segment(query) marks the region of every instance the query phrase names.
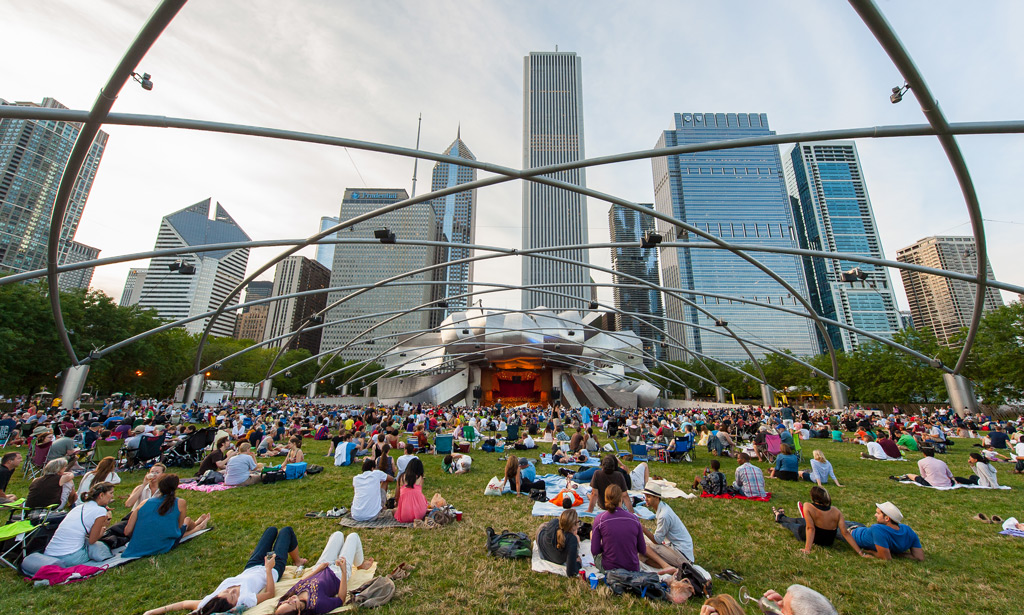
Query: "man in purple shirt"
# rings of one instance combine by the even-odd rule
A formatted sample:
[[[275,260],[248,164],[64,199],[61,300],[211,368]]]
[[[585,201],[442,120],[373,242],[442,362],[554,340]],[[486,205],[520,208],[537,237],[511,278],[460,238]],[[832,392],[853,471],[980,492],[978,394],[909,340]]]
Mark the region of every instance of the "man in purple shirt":
[[[950,470],[945,462],[934,458],[935,451],[933,447],[927,446],[923,446],[919,451],[925,455],[917,464],[921,475],[909,474],[905,475],[907,480],[912,480],[924,486],[939,487],[949,487],[953,485],[953,477]]]

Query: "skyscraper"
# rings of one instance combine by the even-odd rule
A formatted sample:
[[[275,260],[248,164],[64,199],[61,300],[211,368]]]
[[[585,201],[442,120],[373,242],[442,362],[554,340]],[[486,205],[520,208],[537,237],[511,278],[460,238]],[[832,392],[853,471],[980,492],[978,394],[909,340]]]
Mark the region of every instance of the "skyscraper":
[[[656,359],[661,359],[663,335],[658,329],[664,329],[662,291],[648,288],[624,288],[616,287],[613,292],[616,310],[640,314],[641,320],[634,316],[615,314],[616,331],[632,331],[642,338],[643,349],[646,355],[643,362],[649,367],[654,367]],[[615,246],[611,252],[613,270],[636,277],[660,286],[658,248],[644,249],[637,246]],[[609,225],[611,241],[617,243],[633,243],[642,241],[645,233],[655,229],[654,217],[614,204],[609,209]],[[614,283],[633,285],[639,284],[635,280],[617,276]],[[649,209],[653,209],[653,204],[641,204]]]
[[[430,203],[437,226],[437,237],[439,241],[466,244],[473,244],[475,239],[476,202],[477,190],[473,189],[468,191],[449,195],[433,199]],[[432,298],[436,301],[446,300],[448,309],[431,311],[430,327],[437,327],[449,313],[466,310],[470,303],[469,296],[455,297],[471,291],[470,285],[473,269],[473,263],[461,263],[433,270],[432,280],[444,283],[432,287]],[[438,162],[434,167],[432,175],[432,190],[436,191],[475,181],[477,177],[476,169],[448,162]],[[453,247],[438,247],[435,258],[438,264],[467,258],[471,255],[469,248]],[[472,160],[477,159],[461,139],[461,130],[459,130],[456,140],[444,151],[444,155]]]
[[[900,270],[914,326],[920,329],[929,328],[942,344],[949,344],[953,335],[970,324],[976,297],[976,286],[968,282],[906,270]],[[897,252],[897,261],[973,275],[976,274],[978,265],[976,242],[973,236],[934,236],[921,239],[912,245]],[[988,288],[985,296],[983,310],[987,312],[1003,306],[1002,297],[997,289]],[[991,264],[986,262],[986,276],[990,279],[995,279]]]
[[[154,309],[160,318],[176,320],[213,311],[245,277],[249,248],[232,250],[221,250],[180,255],[163,256],[152,258],[137,302],[140,307]],[[219,203],[213,204],[210,198],[164,217],[161,222],[155,246],[156,250],[231,242],[249,241],[249,237]],[[232,337],[237,316],[234,312],[228,312],[218,318],[211,332],[214,336]],[[201,333],[209,321],[209,317],[183,325],[191,333]],[[238,305],[237,295],[228,305]],[[195,273],[187,273],[189,266],[195,266]]]
[[[297,255],[292,255],[279,262],[275,270],[272,296],[276,297],[299,292],[324,289],[330,284],[331,270],[316,261]],[[268,340],[298,329],[303,323],[326,306],[327,292],[275,301],[270,306],[263,338]],[[304,332],[288,341],[287,349],[305,348],[312,354],[319,352],[322,332],[322,328]],[[286,339],[268,343],[268,347],[284,347]]]
[[[786,179],[800,246],[806,249],[833,251],[877,258],[884,257],[872,209],[855,144],[852,140],[795,144],[785,158]],[[803,262],[812,305],[821,316],[889,338],[900,329],[901,322],[887,268],[839,259],[804,258]],[[826,326],[834,348],[851,352],[869,338],[835,326]],[[855,275],[854,268],[864,275],[863,280],[842,282],[843,272]]]
[[[429,286],[411,284],[377,288],[364,293],[332,309],[327,316],[326,322],[346,319],[359,318],[325,327],[320,351],[337,349],[364,333],[360,339],[340,353],[340,358],[347,360],[372,359],[397,342],[399,334],[428,328],[430,311],[424,309],[391,319],[393,315],[371,316],[378,313],[408,310],[428,302],[431,296]],[[338,244],[335,251],[330,286],[335,287],[366,285],[433,264],[434,251],[424,246],[412,246],[373,244]],[[435,232],[435,222],[431,206],[422,202],[340,231],[343,237],[374,239],[375,230],[386,228],[395,234],[399,240],[432,240]],[[346,189],[339,217],[345,220],[409,198],[405,189],[368,188],[364,189]],[[403,282],[422,282],[431,279],[428,273],[419,273],[399,280]],[[355,291],[332,291],[326,301],[331,304]],[[389,335],[393,336],[367,345],[366,340]],[[369,329],[385,320],[389,321],[369,332]]]
[[[143,283],[148,272],[148,268],[130,268],[119,303],[120,306],[129,306],[138,304],[141,295]]]
[[[734,243],[791,248],[797,246],[777,146],[763,146],[675,155],[652,159],[656,210],[687,222],[700,230]],[[819,350],[810,322],[802,317],[722,297],[733,297],[802,311],[802,307],[788,290],[757,267],[722,249],[665,247],[661,254],[662,280],[665,287],[684,289],[680,294],[728,324],[738,334],[779,349],[787,349],[798,355],[814,355]],[[774,134],[764,114],[704,114],[675,113],[673,130],[665,130],[655,146],[660,148]],[[682,320],[705,328],[688,327],[667,320],[667,331],[695,351],[723,360],[740,361],[749,358],[737,342],[715,326],[715,321],[679,299],[665,295],[666,319]],[[753,253],[754,257],[803,294],[807,291],[799,258],[783,254]],[[711,243],[660,221],[658,225],[665,242]],[[686,353],[673,348],[668,355],[672,360],[687,358]],[[754,356],[763,356],[767,350],[747,345]]]
[[[49,226],[61,176],[82,126],[76,123],[42,120],[0,119],[0,271],[23,272],[46,267]],[[89,194],[109,136],[101,130],[94,140],[74,184],[58,244],[58,263],[65,264],[95,258],[100,251],[73,242]],[[88,286],[93,271],[89,269],[62,274],[59,284],[62,289]],[[41,104],[18,102],[13,104],[19,106],[66,109],[53,98],[45,98]],[[12,104],[0,98],[0,105]]]
[[[235,339],[251,339],[258,343],[263,341],[270,307],[269,302],[243,308],[240,313],[236,312],[236,322],[234,335]],[[249,303],[256,300],[268,298],[272,295],[274,281],[257,281],[249,282],[245,290],[244,303]]]
[[[523,168],[529,169],[553,164],[579,161],[584,158],[584,136],[581,59],[573,52],[531,52],[524,60],[524,123]],[[523,185],[523,249],[529,249],[588,243],[587,206],[585,197],[563,189],[526,181]],[[585,307],[590,298],[589,270],[585,267],[524,256],[522,260],[523,309],[531,309],[541,305],[558,309],[579,309]],[[550,174],[545,176],[583,187],[586,183],[584,168]],[[551,252],[547,254],[587,264],[590,257],[585,249]],[[559,284],[545,289],[566,293],[579,299],[574,299],[528,290],[532,285]]]
[[[333,261],[335,244],[318,244],[316,248],[315,257],[316,261],[318,262],[329,270],[333,267]],[[322,232],[341,223],[338,217],[321,217],[319,229]]]

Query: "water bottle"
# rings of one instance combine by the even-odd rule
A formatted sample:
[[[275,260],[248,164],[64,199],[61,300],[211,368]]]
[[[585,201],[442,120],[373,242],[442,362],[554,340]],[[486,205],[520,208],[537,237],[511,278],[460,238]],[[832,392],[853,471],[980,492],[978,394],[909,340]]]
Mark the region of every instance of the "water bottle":
[[[295,572],[294,577],[294,578],[298,579],[301,578],[305,569],[305,564],[298,566]]]

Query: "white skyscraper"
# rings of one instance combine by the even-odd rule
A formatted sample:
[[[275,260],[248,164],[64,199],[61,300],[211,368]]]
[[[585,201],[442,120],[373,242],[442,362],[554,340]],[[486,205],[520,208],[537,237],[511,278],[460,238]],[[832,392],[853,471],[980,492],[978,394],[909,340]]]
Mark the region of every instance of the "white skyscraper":
[[[523,168],[533,168],[554,164],[579,161],[584,158],[584,144],[581,59],[573,52],[531,52],[524,60],[524,123]],[[528,249],[588,243],[586,198],[573,192],[532,182],[523,182],[523,249]],[[559,284],[547,289],[572,295],[579,300],[524,289],[522,303],[524,309],[531,309],[541,305],[559,309],[577,309],[585,307],[590,299],[590,288],[582,285],[590,281],[589,269],[567,263],[524,257],[522,261],[522,285],[527,288],[542,284]],[[546,177],[586,187],[584,168],[550,174]],[[569,250],[548,253],[554,256],[584,263],[590,263],[587,250]]]
[[[160,318],[176,320],[213,311],[244,278],[249,252],[248,248],[232,250],[223,250],[157,257],[151,260],[136,301],[140,307],[155,310]],[[237,224],[220,204],[212,205],[211,198],[164,217],[161,222],[155,247],[158,250],[189,246],[250,241],[249,237]],[[229,337],[233,336],[236,317],[234,312],[229,312],[219,318],[211,331],[212,335]],[[210,318],[204,318],[186,324],[185,329],[192,333],[202,333]],[[128,282],[141,277],[137,271],[131,271]],[[238,304],[237,296],[230,305]],[[188,273],[191,267],[195,267],[194,273]]]

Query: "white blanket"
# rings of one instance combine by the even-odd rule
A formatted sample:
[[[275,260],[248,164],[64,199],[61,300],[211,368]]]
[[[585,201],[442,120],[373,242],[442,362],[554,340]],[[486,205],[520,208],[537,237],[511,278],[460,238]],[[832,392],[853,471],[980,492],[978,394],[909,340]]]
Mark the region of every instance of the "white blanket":
[[[927,488],[946,491],[960,488],[983,489],[991,489],[980,485],[967,485],[957,484],[947,487],[937,487],[921,485],[921,484],[914,481],[906,480],[904,481],[898,481],[903,484],[909,484]],[[1002,485],[997,488],[1003,490],[1009,490],[1012,488],[1006,485]]]

